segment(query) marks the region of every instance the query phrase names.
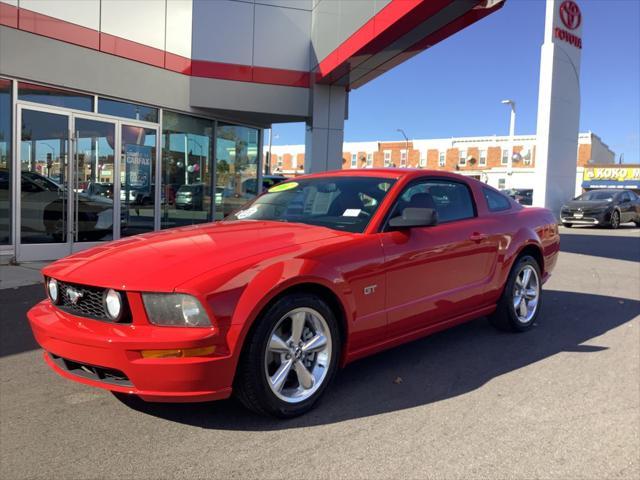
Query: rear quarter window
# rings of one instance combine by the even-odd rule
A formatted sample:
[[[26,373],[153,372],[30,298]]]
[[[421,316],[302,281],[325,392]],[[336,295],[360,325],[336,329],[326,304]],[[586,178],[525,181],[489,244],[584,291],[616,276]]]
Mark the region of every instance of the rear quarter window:
[[[488,209],[493,212],[503,211],[511,209],[511,203],[507,197],[502,194],[487,188],[483,188],[483,194],[487,204]]]

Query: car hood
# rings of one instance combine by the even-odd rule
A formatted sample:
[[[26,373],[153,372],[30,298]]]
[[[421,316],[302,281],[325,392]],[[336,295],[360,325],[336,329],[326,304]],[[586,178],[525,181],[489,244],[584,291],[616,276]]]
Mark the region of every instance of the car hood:
[[[42,274],[68,282],[136,291],[171,291],[177,286],[197,276],[223,267],[243,258],[256,257],[256,262],[275,250],[290,249],[295,252],[295,248],[306,243],[339,236],[345,233],[321,227],[290,223],[242,221],[243,222],[214,223],[178,228],[126,238],[83,251],[57,261],[44,268]]]
[[[614,204],[610,202],[599,200],[590,201],[582,200],[573,200],[568,202],[563,206],[566,208],[578,208],[589,209],[602,208],[606,208]]]

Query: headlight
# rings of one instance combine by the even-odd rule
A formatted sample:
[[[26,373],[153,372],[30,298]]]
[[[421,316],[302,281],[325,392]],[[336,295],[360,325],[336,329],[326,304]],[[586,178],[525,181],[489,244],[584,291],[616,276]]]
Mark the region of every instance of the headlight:
[[[150,322],[156,325],[165,326],[206,327],[211,326],[211,322],[199,301],[195,297],[184,294],[167,294],[143,293],[142,296],[144,305]]]
[[[104,299],[104,305],[105,311],[110,320],[116,321],[120,318],[122,311],[122,298],[120,293],[110,288],[106,293]]]
[[[56,279],[50,278],[47,282],[47,288],[48,294],[50,299],[53,304],[57,304],[59,300],[59,294],[58,283]]]

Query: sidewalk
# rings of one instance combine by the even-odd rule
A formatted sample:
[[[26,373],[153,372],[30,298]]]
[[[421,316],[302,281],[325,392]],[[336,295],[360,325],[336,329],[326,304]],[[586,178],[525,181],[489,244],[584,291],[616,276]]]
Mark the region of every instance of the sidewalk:
[[[42,282],[42,277],[40,270],[50,262],[26,262],[18,265],[0,265],[0,290],[3,289],[16,288],[36,284]]]

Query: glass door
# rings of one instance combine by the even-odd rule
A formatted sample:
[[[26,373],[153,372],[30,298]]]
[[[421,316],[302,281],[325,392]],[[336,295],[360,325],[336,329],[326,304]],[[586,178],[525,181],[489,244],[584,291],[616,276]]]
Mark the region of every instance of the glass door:
[[[96,242],[114,239],[115,185],[116,172],[115,157],[117,138],[117,123],[73,115],[74,129],[73,156],[71,168],[72,215],[71,219],[72,251],[77,251],[91,246]]]
[[[45,109],[19,108],[17,117],[19,128],[17,133],[18,141],[18,162],[20,167],[16,170],[14,178],[17,194],[17,213],[16,226],[18,238],[17,257],[20,261],[58,258],[70,253],[69,221],[71,213],[70,209],[68,180],[70,176],[69,151],[69,135],[71,124],[71,116],[58,111]]]
[[[157,125],[128,120],[106,119],[100,116],[76,112],[67,112],[53,108],[19,105],[17,119],[21,128],[17,134],[20,170],[15,174],[18,242],[16,255],[19,261],[44,260],[59,258],[101,242],[158,229],[160,221],[156,198],[161,198],[156,179],[159,135]]]
[[[121,210],[120,221],[120,236],[124,237],[154,231],[156,224],[156,181],[156,163],[158,147],[158,129],[154,126],[138,125],[128,122],[121,122],[121,152],[119,170],[119,190]]]

